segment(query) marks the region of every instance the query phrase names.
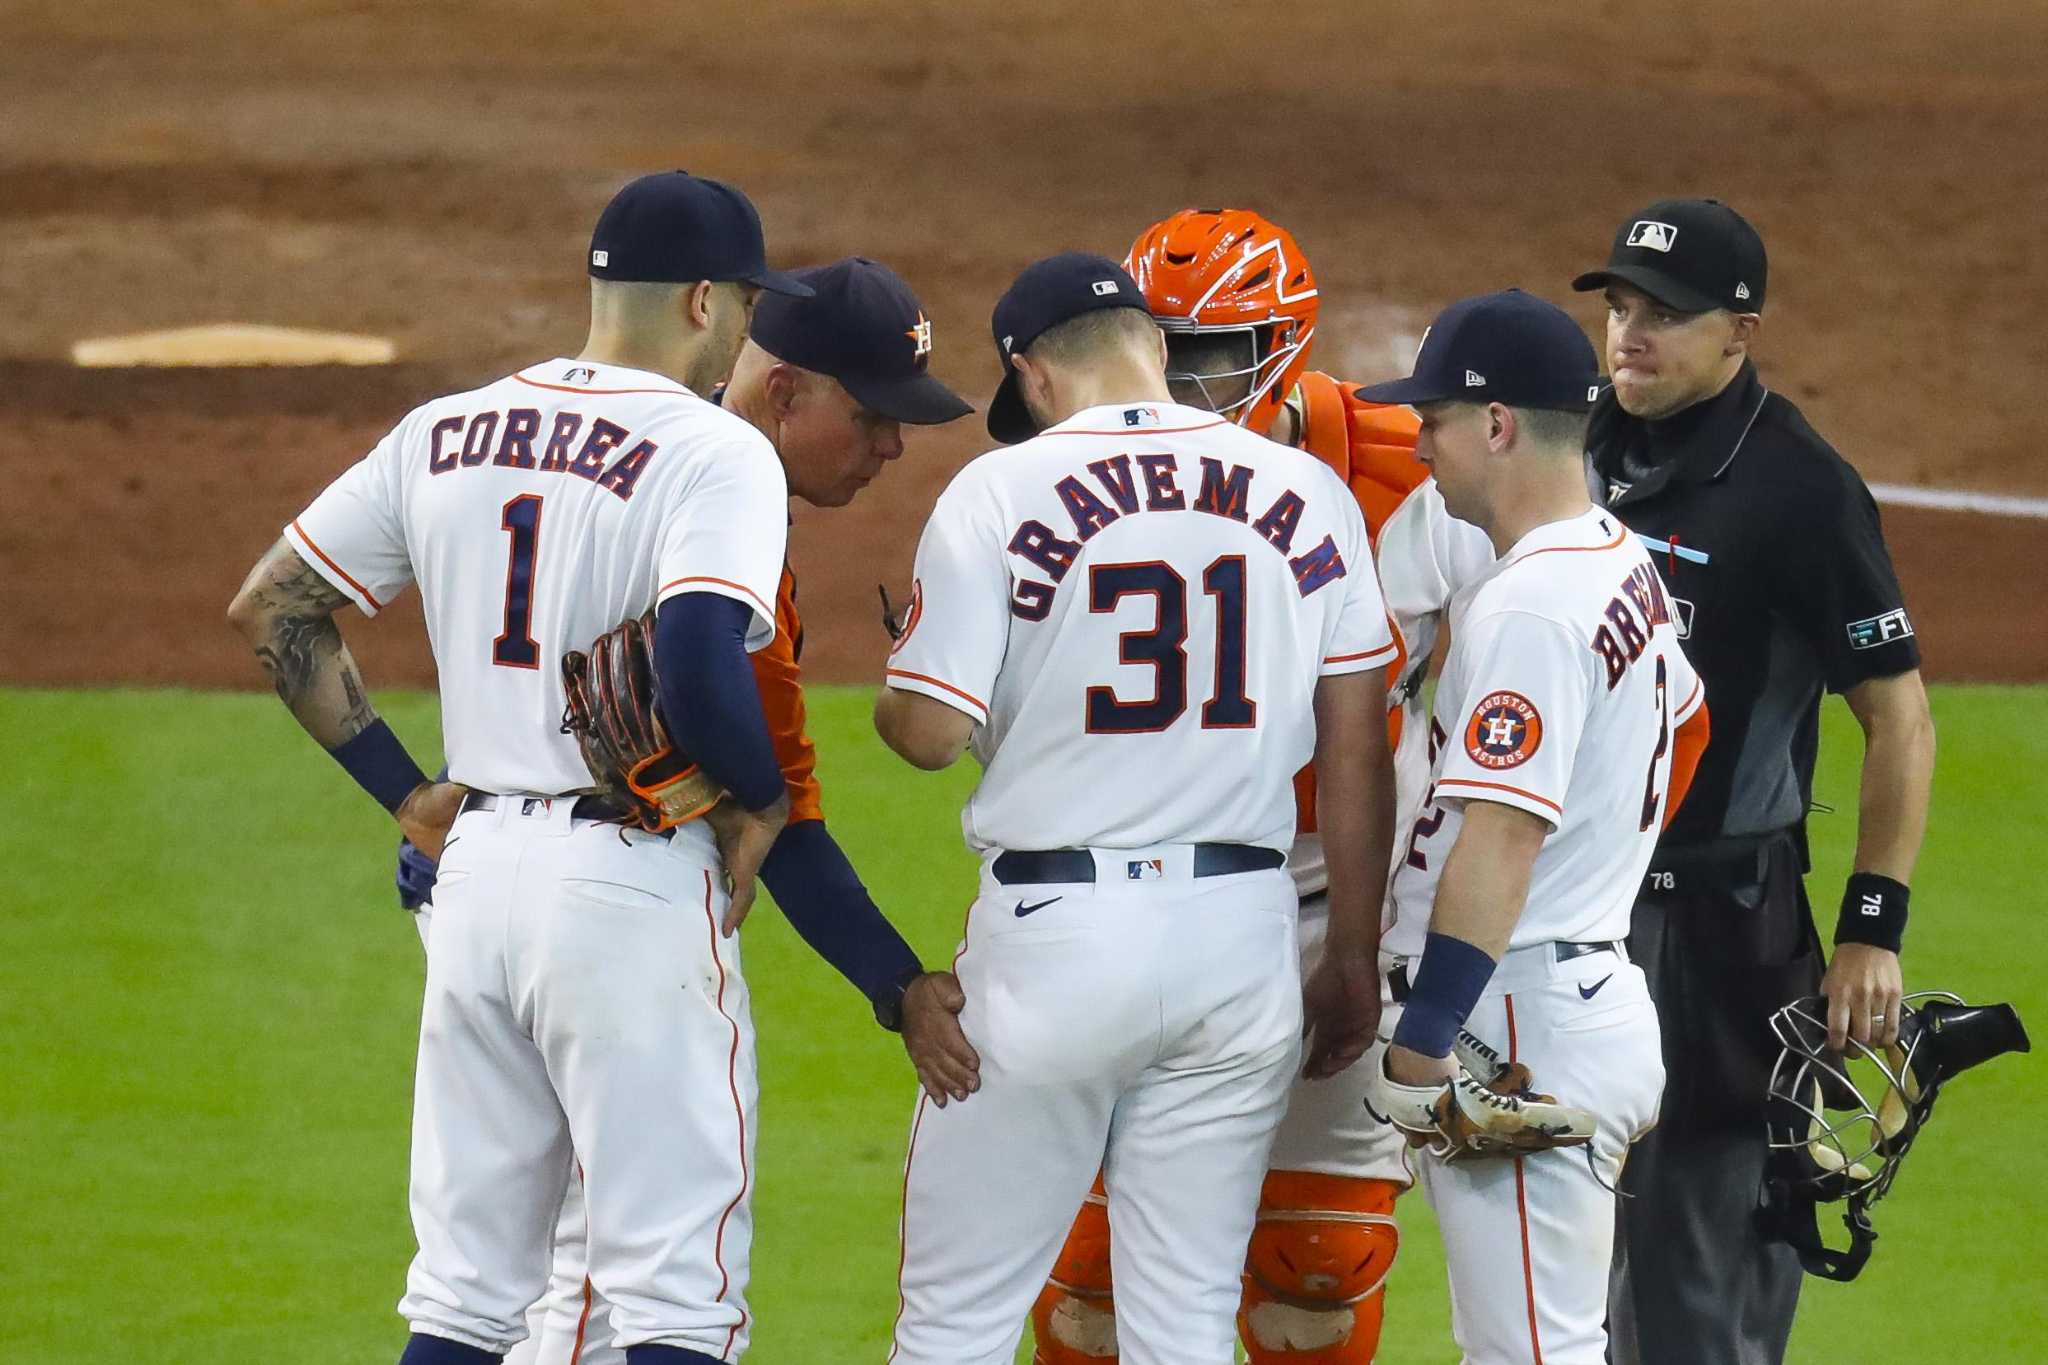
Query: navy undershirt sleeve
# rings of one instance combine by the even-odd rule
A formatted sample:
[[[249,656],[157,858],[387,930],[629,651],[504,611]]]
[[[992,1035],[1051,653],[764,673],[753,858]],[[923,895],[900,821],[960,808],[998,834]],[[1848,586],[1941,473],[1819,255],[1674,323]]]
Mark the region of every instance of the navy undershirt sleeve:
[[[749,810],[761,811],[784,793],[783,778],[744,641],[753,616],[751,608],[736,600],[712,593],[692,592],[669,598],[659,608],[653,651],[660,687],[661,712],[673,742]]]
[[[898,983],[920,964],[914,952],[874,903],[858,875],[822,820],[808,820],[786,826],[763,865],[760,876],[788,920],[811,947],[871,1000]]]

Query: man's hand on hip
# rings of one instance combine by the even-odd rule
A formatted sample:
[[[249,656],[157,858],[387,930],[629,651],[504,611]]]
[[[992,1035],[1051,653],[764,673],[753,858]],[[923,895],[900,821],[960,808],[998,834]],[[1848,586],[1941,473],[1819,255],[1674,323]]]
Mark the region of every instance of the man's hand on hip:
[[[952,972],[929,972],[915,978],[903,992],[901,1033],[903,1042],[923,1089],[941,1109],[951,1098],[962,1102],[979,1089],[979,1055],[965,1036],[958,1017],[966,1002],[962,986]]]

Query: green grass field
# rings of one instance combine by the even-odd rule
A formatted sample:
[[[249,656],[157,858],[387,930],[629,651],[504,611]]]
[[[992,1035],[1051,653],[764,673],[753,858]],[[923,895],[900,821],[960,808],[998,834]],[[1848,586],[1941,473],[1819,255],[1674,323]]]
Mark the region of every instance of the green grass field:
[[[422,962],[418,939],[390,890],[393,829],[267,696],[0,691],[0,732],[8,736],[0,807],[0,1164],[1,1361],[392,1362],[405,1336],[393,1309],[412,1247],[405,1202],[407,1131]],[[751,1363],[809,1365],[882,1360],[893,1306],[898,1186],[913,1080],[895,1040],[872,1026],[865,1003],[764,907],[745,929],[763,1078]],[[1810,1279],[1791,1358],[1801,1362],[2042,1360],[2048,1203],[2034,1124],[2043,1090],[2035,1058],[2007,1058],[1957,1083],[1877,1221],[1882,1241],[1862,1280],[1845,1288]],[[1917,882],[1907,984],[2015,1001],[2038,1031],[2048,1030],[2038,879],[2048,788],[2043,689],[1943,688],[1934,697],[1942,744],[1933,827]],[[888,757],[867,729],[865,693],[821,688],[812,698],[830,820],[874,890],[930,962],[949,955],[973,878],[955,816],[972,774],[919,775]],[[1452,1362],[1441,1262],[1425,1204],[1404,1200],[1405,1247],[1391,1287],[1383,1362]],[[1841,813],[1815,817],[1815,900],[1831,906],[1851,850],[1858,736],[1841,704],[1831,702],[1817,797]],[[422,758],[438,750],[432,699],[392,695],[385,709]]]

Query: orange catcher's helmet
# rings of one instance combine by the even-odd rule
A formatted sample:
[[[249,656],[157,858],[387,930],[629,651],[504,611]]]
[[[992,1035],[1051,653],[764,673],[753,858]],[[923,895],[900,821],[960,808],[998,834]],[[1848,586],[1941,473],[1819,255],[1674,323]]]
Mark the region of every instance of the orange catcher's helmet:
[[[1253,211],[1238,209],[1186,209],[1144,230],[1134,242],[1125,263],[1167,339],[1169,379],[1177,398],[1211,409],[1258,433],[1267,431],[1306,365],[1315,329],[1319,302],[1313,271],[1290,233]]]

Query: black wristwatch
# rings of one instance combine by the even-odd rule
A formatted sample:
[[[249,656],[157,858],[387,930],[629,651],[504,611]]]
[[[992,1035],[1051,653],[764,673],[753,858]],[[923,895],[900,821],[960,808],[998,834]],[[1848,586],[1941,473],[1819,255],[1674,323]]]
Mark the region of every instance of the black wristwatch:
[[[920,964],[906,968],[887,986],[871,998],[876,1022],[887,1031],[901,1032],[904,998],[909,986],[926,973]]]

